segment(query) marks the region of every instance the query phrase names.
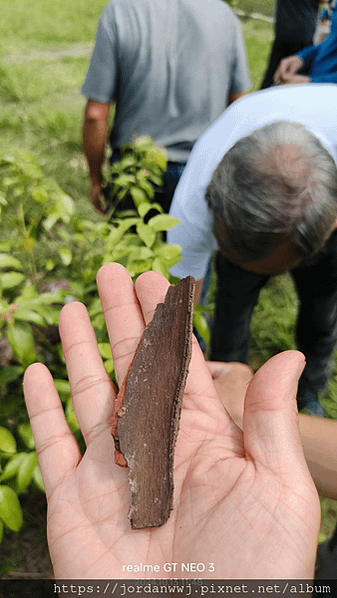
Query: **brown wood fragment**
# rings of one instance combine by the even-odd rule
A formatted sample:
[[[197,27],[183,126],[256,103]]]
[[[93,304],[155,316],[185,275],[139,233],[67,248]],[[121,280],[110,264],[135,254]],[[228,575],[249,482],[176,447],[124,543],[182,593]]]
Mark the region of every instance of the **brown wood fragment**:
[[[194,281],[193,277],[186,277],[176,286],[170,286],[163,303],[157,305],[152,321],[147,325],[116,402],[116,421],[112,431],[115,443],[115,461],[120,465],[128,465],[131,490],[131,503],[129,515],[133,529],[161,526],[166,522],[172,509],[173,491],[173,470],[174,448],[178,432],[181,410],[181,404],[191,355]]]

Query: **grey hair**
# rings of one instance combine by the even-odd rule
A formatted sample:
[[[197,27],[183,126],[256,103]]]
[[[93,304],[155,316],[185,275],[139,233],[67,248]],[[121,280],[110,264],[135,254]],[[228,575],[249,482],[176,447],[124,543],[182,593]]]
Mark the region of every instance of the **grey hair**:
[[[337,215],[337,168],[333,159],[319,140],[303,124],[287,121],[276,121],[257,130],[238,141],[225,155],[215,170],[206,192],[206,198],[214,216],[214,231],[220,246],[234,251],[242,260],[251,261],[264,257],[280,243],[280,239],[290,239],[297,255],[302,259],[311,256],[322,247],[330,234]]]

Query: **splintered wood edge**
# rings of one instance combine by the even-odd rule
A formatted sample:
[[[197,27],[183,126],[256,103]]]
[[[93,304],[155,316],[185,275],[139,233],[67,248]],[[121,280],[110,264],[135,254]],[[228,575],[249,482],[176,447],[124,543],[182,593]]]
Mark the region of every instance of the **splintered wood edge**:
[[[187,377],[192,348],[193,310],[194,278],[188,277],[175,286],[170,286],[165,297],[165,302],[157,305],[153,318],[144,331],[136,352],[121,386],[115,405],[115,419],[112,431],[115,442],[115,461],[118,465],[125,466],[129,465],[129,478],[131,489],[131,505],[129,516],[133,530],[147,527],[163,525],[167,520],[172,509],[173,495],[173,469],[174,449],[178,433],[181,413],[181,404]],[[168,485],[166,497],[161,509],[161,514],[148,519],[139,512],[137,500],[141,501],[137,492],[142,481],[135,478],[137,467],[133,468],[134,459],[121,451],[118,426],[119,420],[125,416],[127,407],[123,406],[123,401],[127,392],[128,378],[133,378],[135,374],[134,365],[137,356],[137,371],[143,368],[142,362],[138,363],[141,352],[143,361],[146,367],[147,356],[146,345],[144,350],[145,337],[153,330],[159,339],[158,326],[165,330],[165,308],[169,311],[173,307],[177,308],[174,303],[185,286],[185,300],[186,308],[181,317],[185,325],[183,336],[183,347],[182,354],[177,357],[180,361],[178,375],[174,383],[175,389],[174,396],[169,400],[172,405],[171,416],[167,423],[169,427],[166,458],[167,462],[167,469],[165,478]],[[165,362],[173,357],[168,354]],[[137,387],[137,394],[144,392]],[[170,345],[170,353],[174,350]],[[125,401],[130,401],[130,395]],[[151,412],[147,416],[151,418]],[[175,348],[177,353],[179,348]],[[138,468],[142,469],[140,464]]]

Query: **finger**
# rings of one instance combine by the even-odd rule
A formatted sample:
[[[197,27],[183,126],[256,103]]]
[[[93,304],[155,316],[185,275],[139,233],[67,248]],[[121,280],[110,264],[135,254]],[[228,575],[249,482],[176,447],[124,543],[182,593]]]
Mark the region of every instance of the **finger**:
[[[246,392],[243,426],[245,450],[252,456],[253,460],[275,471],[286,473],[291,473],[299,462],[304,463],[304,458],[302,450],[298,425],[298,416],[296,400],[298,381],[305,364],[304,356],[296,351],[286,351],[272,358],[256,373]]]
[[[280,67],[278,67],[275,72],[273,78],[274,82],[278,82],[280,80],[281,76],[281,74]]]
[[[119,384],[123,381],[131,361],[137,348],[144,329],[144,321],[141,309],[138,302],[130,276],[125,268],[119,264],[115,263],[111,263],[103,266],[99,271],[97,275],[97,283],[109,336],[113,357],[115,370]]]
[[[64,307],[61,312],[59,322],[60,333],[68,374],[75,414],[87,445],[99,434],[110,428],[114,405],[115,393],[113,384],[105,369],[98,350],[96,338],[85,306],[78,302],[71,302]]]
[[[141,274],[137,279],[135,283],[135,290],[142,312],[145,323],[146,325],[152,320],[157,304],[165,302],[165,297],[170,284],[166,278],[157,272],[152,271]]]
[[[68,426],[61,403],[50,373],[44,365],[36,363],[30,366],[26,371],[24,377],[24,394],[33,434],[46,493],[48,498],[61,480],[70,474],[76,467],[81,457],[80,451],[76,441]]]
[[[217,362],[206,362],[209,369],[211,365],[211,370],[214,387],[221,402],[237,425],[242,429],[242,425],[244,404],[244,400],[249,384],[253,377],[253,371],[248,365],[238,362],[225,363]]]

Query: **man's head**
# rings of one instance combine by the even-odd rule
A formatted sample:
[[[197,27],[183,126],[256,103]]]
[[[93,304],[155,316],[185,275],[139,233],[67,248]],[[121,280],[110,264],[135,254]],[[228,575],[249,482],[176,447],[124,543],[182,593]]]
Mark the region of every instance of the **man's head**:
[[[257,272],[274,274],[287,270],[299,261],[310,257],[322,247],[333,229],[337,216],[337,168],[333,159],[318,139],[301,124],[285,121],[278,121],[258,129],[248,136],[238,141],[226,154],[214,172],[206,193],[206,198],[214,215],[214,232],[219,244],[219,250],[229,259],[243,267]]]

